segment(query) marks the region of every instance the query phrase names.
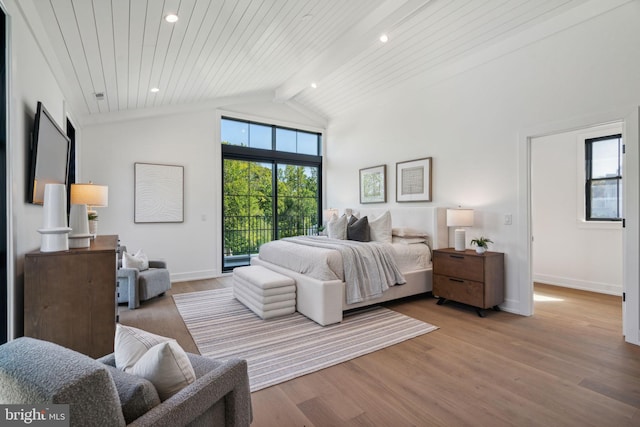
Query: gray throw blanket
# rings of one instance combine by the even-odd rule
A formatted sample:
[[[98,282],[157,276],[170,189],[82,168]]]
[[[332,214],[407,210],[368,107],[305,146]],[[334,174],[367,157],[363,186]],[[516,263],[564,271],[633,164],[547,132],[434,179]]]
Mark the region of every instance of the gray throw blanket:
[[[350,304],[368,300],[378,297],[392,285],[406,283],[390,251],[390,246],[384,243],[376,242],[362,242],[347,240],[328,239],[324,237],[300,236],[282,239],[293,243],[338,250],[342,254],[346,287],[346,302]]]

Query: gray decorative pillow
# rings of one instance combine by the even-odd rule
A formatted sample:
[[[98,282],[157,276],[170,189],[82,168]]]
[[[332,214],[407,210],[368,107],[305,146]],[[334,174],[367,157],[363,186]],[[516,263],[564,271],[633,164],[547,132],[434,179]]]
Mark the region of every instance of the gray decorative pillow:
[[[119,396],[123,414],[127,424],[131,423],[154,407],[160,404],[160,398],[155,388],[151,382],[145,379],[124,372],[112,366],[106,365],[114,381]]]
[[[370,242],[370,230],[367,216],[358,219],[354,216],[352,216],[347,226],[347,239],[350,240],[365,242]]]

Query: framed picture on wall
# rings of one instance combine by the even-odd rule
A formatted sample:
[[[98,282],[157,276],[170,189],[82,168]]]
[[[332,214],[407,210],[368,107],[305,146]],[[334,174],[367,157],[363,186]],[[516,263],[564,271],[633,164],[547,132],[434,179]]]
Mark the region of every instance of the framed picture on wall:
[[[184,222],[184,166],[142,163],[134,163],[135,184],[134,193],[134,223],[161,223]]]
[[[361,204],[374,203],[386,203],[386,164],[372,167],[360,169],[359,174],[360,186],[359,184],[360,202]]]
[[[396,202],[432,201],[432,197],[431,193],[432,185],[431,173],[432,167],[432,157],[396,163],[396,181],[397,185],[396,192]]]

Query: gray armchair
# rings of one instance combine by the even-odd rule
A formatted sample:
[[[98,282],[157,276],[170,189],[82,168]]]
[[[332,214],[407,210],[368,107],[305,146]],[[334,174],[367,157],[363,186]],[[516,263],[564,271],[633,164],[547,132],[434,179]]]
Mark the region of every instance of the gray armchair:
[[[198,379],[161,403],[153,385],[144,379],[126,373],[115,368],[115,360],[112,354],[97,360],[50,342],[23,337],[0,346],[0,404],[69,404],[71,426],[185,426],[249,426],[252,420],[251,403],[246,361],[239,359],[215,360],[187,353]]]
[[[135,268],[122,268],[122,253],[126,251],[126,246],[120,246],[118,253],[118,269],[117,273],[118,287],[118,303],[128,303],[128,309],[135,309],[139,307],[141,302],[163,294],[171,288],[170,274],[165,261],[161,260],[149,260],[149,269],[141,271]]]

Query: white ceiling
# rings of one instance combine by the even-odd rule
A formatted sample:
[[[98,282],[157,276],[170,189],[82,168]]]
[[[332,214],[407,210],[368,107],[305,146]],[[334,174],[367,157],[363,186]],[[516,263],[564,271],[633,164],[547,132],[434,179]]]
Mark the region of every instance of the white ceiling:
[[[372,99],[375,94],[417,77],[432,78],[458,61],[502,43],[589,2],[581,0],[220,0],[21,0],[20,7],[29,20],[43,50],[58,71],[58,78],[75,113],[84,117],[116,112],[208,102],[218,99],[255,99],[257,94],[266,99],[289,104],[325,119],[333,117],[358,104]],[[162,19],[167,13],[177,13],[180,19],[173,25]],[[378,38],[384,32],[390,40],[384,45]],[[96,93],[104,93],[104,100],[96,100]],[[156,94],[149,91],[154,87],[161,89]],[[316,90],[310,87],[311,82],[318,84]]]

